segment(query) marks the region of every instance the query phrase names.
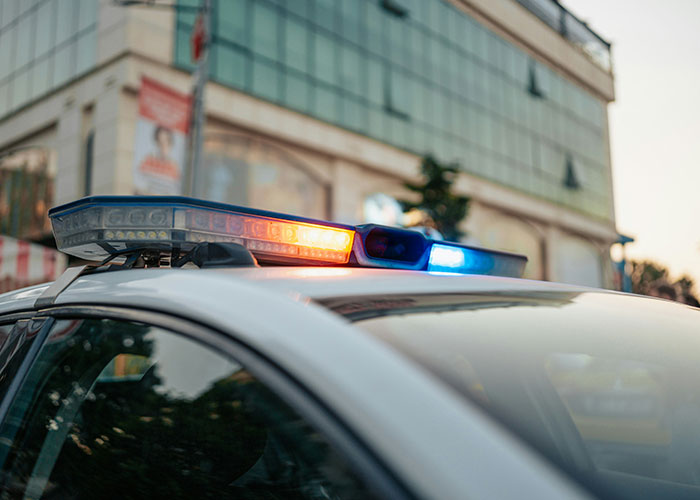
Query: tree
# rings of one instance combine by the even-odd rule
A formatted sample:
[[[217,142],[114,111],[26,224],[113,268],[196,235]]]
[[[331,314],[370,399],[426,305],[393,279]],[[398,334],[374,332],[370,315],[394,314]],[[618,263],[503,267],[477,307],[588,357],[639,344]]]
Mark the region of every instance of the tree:
[[[676,283],[679,287],[682,294],[692,294],[694,285],[694,280],[687,275],[683,275]]]
[[[632,268],[630,275],[632,286],[632,292],[637,294],[648,295],[655,284],[661,281],[668,281],[668,271],[663,265],[650,261],[630,261]]]
[[[467,216],[469,204],[469,197],[458,195],[452,191],[459,169],[457,164],[443,164],[429,154],[423,158],[421,165],[422,182],[418,184],[408,183],[404,184],[408,189],[420,195],[420,200],[416,202],[401,200],[404,210],[418,209],[424,211],[432,218],[438,231],[448,240],[458,241],[465,234],[458,229],[458,224]]]
[[[632,292],[645,295],[650,295],[654,292],[658,292],[660,287],[669,287],[673,289],[678,300],[687,304],[696,306],[698,303],[697,297],[694,292],[694,283],[693,279],[685,275],[674,281],[670,279],[668,269],[663,265],[650,261],[631,261],[632,271],[631,269],[630,277],[632,284]]]
[[[697,297],[694,293],[693,289],[695,284],[693,279],[686,275],[683,275],[676,283],[680,290],[681,300],[687,304],[696,307],[700,307],[700,302]]]

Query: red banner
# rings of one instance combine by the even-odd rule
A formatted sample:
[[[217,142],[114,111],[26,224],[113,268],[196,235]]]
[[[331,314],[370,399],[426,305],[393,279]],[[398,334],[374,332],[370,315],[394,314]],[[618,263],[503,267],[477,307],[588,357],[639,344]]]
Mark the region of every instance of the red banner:
[[[56,250],[6,236],[0,236],[0,293],[37,284],[53,281],[65,270],[67,262],[66,256]]]
[[[169,88],[154,80],[147,77],[143,77],[139,96],[139,116],[153,122],[158,125],[166,127],[187,134],[189,127],[190,105],[190,99],[189,95],[183,94]]]
[[[176,195],[182,194],[182,181],[186,155],[186,147],[191,105],[190,97],[147,77],[143,77],[139,97],[139,120],[136,128],[134,168],[134,185],[136,194]]]

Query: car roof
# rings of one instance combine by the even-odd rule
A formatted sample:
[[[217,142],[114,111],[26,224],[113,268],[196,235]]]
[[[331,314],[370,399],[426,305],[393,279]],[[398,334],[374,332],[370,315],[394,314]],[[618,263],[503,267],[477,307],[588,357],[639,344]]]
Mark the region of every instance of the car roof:
[[[350,267],[272,266],[260,267],[221,268],[196,270],[172,269],[136,269],[93,273],[80,277],[64,293],[80,288],[79,284],[87,280],[94,284],[103,281],[111,284],[133,282],[151,278],[155,272],[159,275],[173,273],[184,278],[183,272],[226,279],[236,282],[246,282],[272,291],[284,293],[298,298],[303,296],[313,300],[320,300],[341,297],[380,295],[455,293],[473,293],[496,294],[513,293],[520,294],[601,292],[606,293],[617,293],[612,291],[560,283],[494,276],[452,274],[421,271]],[[0,314],[15,311],[31,309],[37,298],[48,288],[49,284],[42,284],[0,295]]]
[[[266,267],[211,270],[205,272],[216,272],[232,278],[253,282],[262,287],[290,293],[297,293],[315,300],[338,297],[372,295],[387,295],[413,293],[495,293],[560,292],[565,293],[597,290],[580,286],[495,276],[467,275],[421,271],[346,267]]]

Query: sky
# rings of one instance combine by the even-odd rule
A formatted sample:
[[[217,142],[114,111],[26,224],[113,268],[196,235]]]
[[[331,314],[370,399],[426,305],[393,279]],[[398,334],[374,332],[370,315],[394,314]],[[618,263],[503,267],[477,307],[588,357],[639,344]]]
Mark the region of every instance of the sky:
[[[635,238],[636,242],[627,246],[627,257],[635,259],[652,259],[668,267],[673,278],[689,273],[696,281],[696,292],[700,289],[700,0],[562,0],[563,4],[604,38],[612,43],[613,67],[615,78],[616,101],[609,106],[610,133],[617,231]]]

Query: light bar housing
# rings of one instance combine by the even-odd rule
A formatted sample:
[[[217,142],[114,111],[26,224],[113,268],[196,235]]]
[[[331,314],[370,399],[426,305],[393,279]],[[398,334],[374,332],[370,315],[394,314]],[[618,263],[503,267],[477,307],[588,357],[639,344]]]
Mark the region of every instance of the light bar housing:
[[[243,245],[261,262],[346,264],[349,259],[355,233],[352,227],[343,225],[183,197],[96,196],[82,199],[50,210],[49,214],[58,248],[64,252],[86,260],[103,260],[113,254],[141,248],[168,253],[186,253],[202,242],[229,242]]]
[[[357,235],[353,251],[353,258],[358,265],[365,267],[376,267],[400,269],[425,270],[428,256],[427,251],[431,242],[421,233],[417,231],[371,224],[356,226]]]
[[[451,242],[434,242],[431,246],[427,270],[433,272],[506,276],[521,277],[528,259],[523,256],[515,254],[450,243]]]
[[[462,274],[488,274],[520,278],[527,262],[526,256],[429,239],[418,231],[374,225],[352,226],[183,197],[163,196],[94,196],[51,209],[49,215],[59,250],[85,260],[100,261],[133,251],[144,251],[181,257],[203,242],[235,243],[243,246],[262,263],[301,265],[338,265],[387,268]]]

